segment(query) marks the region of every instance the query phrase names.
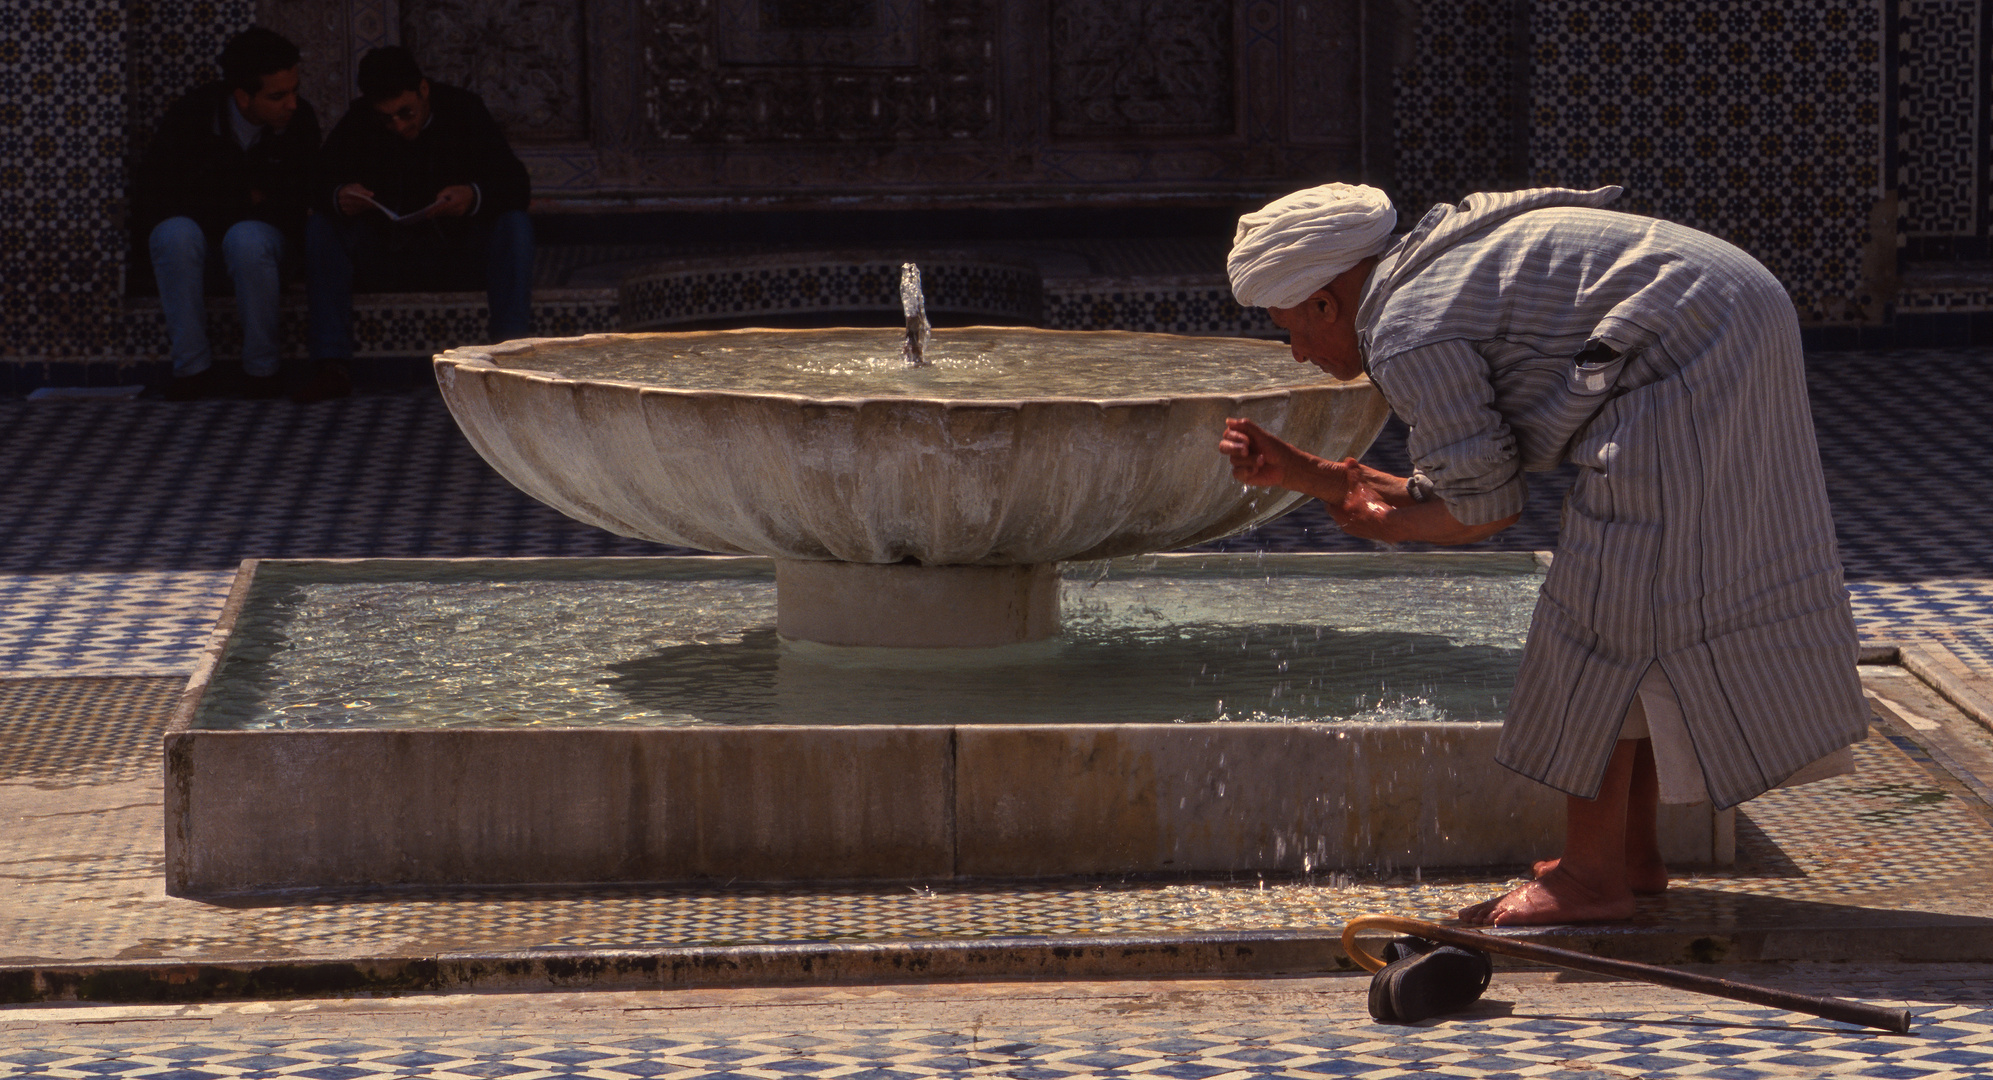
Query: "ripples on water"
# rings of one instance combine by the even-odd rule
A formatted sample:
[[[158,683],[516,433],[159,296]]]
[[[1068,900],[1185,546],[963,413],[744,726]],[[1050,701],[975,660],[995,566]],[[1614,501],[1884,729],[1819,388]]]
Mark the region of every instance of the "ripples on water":
[[[585,564],[602,577],[581,576],[550,563],[451,570],[445,580],[410,580],[415,571],[266,564],[194,726],[224,728],[753,724],[1289,722],[1499,720],[1506,705],[1541,576],[1528,556],[1379,556],[1320,559],[1214,557],[1068,565],[1062,593],[1064,632],[1053,641],[996,650],[851,650],[781,643],[774,634],[774,577],[766,562],[668,559]]]
[[[967,401],[1066,396],[1091,399],[1247,392],[1335,382],[1312,367],[1297,366],[1285,344],[1263,341],[1107,332],[1068,333],[994,328],[934,330],[926,367],[909,368],[903,358],[904,331],[896,329],[766,330],[637,336],[606,342],[545,346],[496,358],[500,366],[541,370],[567,378],[628,382],[690,390],[796,394],[815,397],[935,397]]]

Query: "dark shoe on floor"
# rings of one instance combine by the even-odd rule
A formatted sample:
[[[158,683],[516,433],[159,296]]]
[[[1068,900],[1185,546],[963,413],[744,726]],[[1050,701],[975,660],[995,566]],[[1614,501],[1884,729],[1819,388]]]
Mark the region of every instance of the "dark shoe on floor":
[[[1381,1022],[1409,1024],[1465,1008],[1480,997],[1489,984],[1493,967],[1486,952],[1407,937],[1392,941],[1382,954],[1388,965],[1375,973],[1369,989],[1368,1008],[1373,1018]]]
[[[283,380],[277,375],[263,376],[245,375],[242,381],[242,393],[244,398],[251,400],[271,400],[284,396]]]
[[[321,360],[316,363],[312,373],[305,383],[292,393],[291,400],[299,404],[310,404],[349,396],[352,391],[352,382],[345,364],[339,361]]]
[[[164,396],[167,401],[181,402],[199,400],[223,396],[229,388],[227,377],[218,366],[212,365],[199,373],[189,376],[175,376],[165,388]]]

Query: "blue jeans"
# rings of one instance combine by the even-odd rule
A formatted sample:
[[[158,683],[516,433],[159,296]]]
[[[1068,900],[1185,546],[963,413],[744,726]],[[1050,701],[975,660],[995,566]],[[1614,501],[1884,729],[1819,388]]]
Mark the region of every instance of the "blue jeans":
[[[481,281],[488,296],[490,341],[497,342],[529,335],[534,240],[530,219],[525,211],[508,211],[486,218],[399,227],[367,216],[314,213],[308,223],[306,240],[310,310],[310,351],[313,359],[349,360],[355,351],[351,333],[352,301],[356,278],[373,288],[392,290],[457,290]]]
[[[208,239],[199,224],[189,217],[173,217],[160,222],[149,234],[148,245],[168,329],[174,377],[187,377],[206,371],[213,359],[206,326],[205,295],[209,281],[221,277],[209,260]],[[230,227],[221,238],[222,261],[233,284],[244,337],[242,365],[246,373],[258,377],[277,375],[280,361],[278,314],[285,240],[279,228],[262,221],[244,220]]]

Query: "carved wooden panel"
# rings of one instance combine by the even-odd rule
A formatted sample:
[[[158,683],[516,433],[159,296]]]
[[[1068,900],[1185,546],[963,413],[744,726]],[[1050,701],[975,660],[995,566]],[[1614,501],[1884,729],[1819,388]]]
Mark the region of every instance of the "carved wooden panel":
[[[433,76],[478,91],[510,130],[540,198],[612,205],[1065,205],[1074,199],[1142,204],[1244,202],[1325,178],[1387,180],[1364,149],[1390,130],[1388,56],[1376,38],[1402,0],[257,0],[261,11],[283,12],[286,25],[322,32],[306,52],[328,68],[342,51],[348,67],[367,46],[399,35]]]
[[[921,0],[715,0],[718,61],[729,64],[833,65],[875,67],[912,67],[920,62]]]
[[[1093,136],[1224,133],[1235,128],[1233,25],[1232,5],[1208,0],[1053,0],[1050,23],[1052,75],[1052,129],[1055,136]]]
[[[655,144],[694,143],[873,142],[984,138],[996,122],[994,30],[998,0],[930,0],[918,7],[903,0],[881,0],[870,6],[872,22],[838,35],[784,27],[781,9],[762,10],[757,0],[643,0],[648,138]],[[842,41],[851,50],[832,58],[824,41]],[[812,63],[784,60],[816,49]]]
[[[261,0],[256,11],[256,22],[289,38],[301,48],[300,95],[315,108],[322,128],[328,129],[340,119],[352,97],[350,48],[348,38],[349,12],[344,8],[303,0]]]
[[[513,140],[533,142],[576,142],[589,137],[584,5],[573,0],[402,0],[401,36],[430,78],[464,87],[480,95]]]
[[[1295,0],[1290,4],[1287,31],[1289,86],[1286,96],[1289,139],[1300,143],[1357,139],[1361,135],[1362,109],[1353,106],[1362,100],[1362,55],[1360,25],[1351,16],[1351,5],[1330,0]]]

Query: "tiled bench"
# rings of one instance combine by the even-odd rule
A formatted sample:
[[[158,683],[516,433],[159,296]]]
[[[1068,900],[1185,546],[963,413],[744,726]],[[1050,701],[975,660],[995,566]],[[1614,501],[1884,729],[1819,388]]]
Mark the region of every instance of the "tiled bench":
[[[1009,292],[984,306],[1004,322],[1032,322],[1051,329],[1144,331],[1204,335],[1269,337],[1280,334],[1259,309],[1241,309],[1232,299],[1223,274],[1108,277],[1047,277],[1038,296],[1024,297],[1020,282],[1004,283]],[[357,357],[367,359],[424,357],[454,346],[484,342],[488,320],[483,292],[362,294],[355,298],[354,333]],[[124,304],[121,354],[103,359],[0,363],[0,394],[19,394],[43,386],[111,386],[162,382],[169,373],[166,326],[157,298],[133,298]],[[668,293],[690,293],[684,288],[660,288],[661,273],[645,278],[636,275],[622,288],[546,288],[534,290],[534,333],[543,336],[566,336],[627,329],[626,313],[634,311],[645,326],[662,329],[692,319],[713,321],[731,314],[708,291],[699,311],[674,313],[659,308]],[[215,297],[208,300],[210,338],[218,355],[226,359],[240,352],[240,331],[231,297]],[[288,360],[305,361],[306,305],[301,292],[286,294],[279,321]],[[746,304],[740,318],[776,309],[765,304]],[[874,307],[869,301],[837,310]]]

